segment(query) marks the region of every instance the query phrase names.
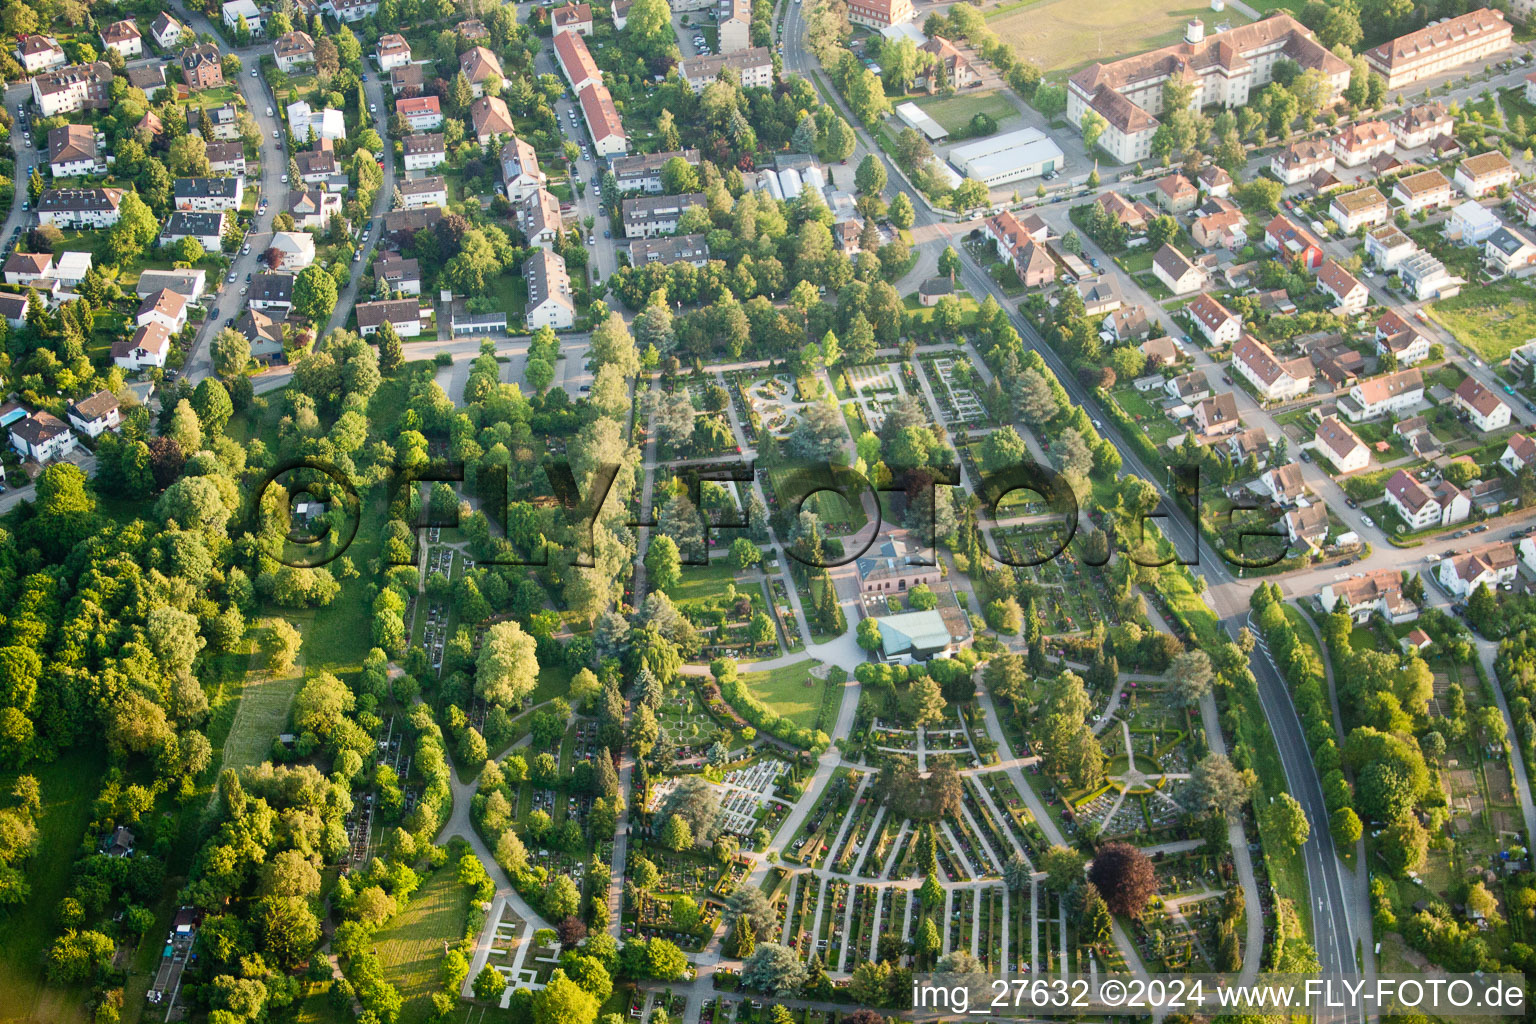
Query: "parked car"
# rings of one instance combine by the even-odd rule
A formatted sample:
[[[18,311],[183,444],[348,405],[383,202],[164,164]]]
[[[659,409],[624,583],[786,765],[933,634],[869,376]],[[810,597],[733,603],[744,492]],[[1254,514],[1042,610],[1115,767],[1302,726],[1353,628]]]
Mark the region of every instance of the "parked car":
[[[1364,525],[1368,527],[1374,527],[1375,525],[1374,520],[1368,515],[1362,513],[1361,520]]]

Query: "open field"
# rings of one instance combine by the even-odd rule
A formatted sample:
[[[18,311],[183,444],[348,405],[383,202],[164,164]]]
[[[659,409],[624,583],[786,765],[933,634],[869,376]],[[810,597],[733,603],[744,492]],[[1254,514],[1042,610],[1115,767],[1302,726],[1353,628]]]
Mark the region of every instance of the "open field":
[[[973,117],[980,113],[985,113],[998,123],[1000,130],[1005,129],[1005,122],[1018,117],[1018,110],[1001,90],[973,92],[946,97],[938,96],[917,100],[917,105],[937,121],[953,135],[960,135],[965,131]]]
[[[825,681],[812,676],[809,671],[817,664],[814,660],[808,659],[765,672],[743,672],[739,678],[751,692],[777,713],[794,721],[798,726],[814,728],[821,705]]]
[[[302,648],[301,655],[294,667],[284,676],[275,678],[265,668],[265,655],[259,652],[252,657],[252,669],[240,691],[238,708],[224,747],[221,768],[238,768],[259,764],[270,755],[273,741],[282,731],[288,720],[288,709],[303,677]]]
[[[387,979],[399,989],[403,1004],[399,1018],[400,1024],[418,1024],[432,1016],[431,994],[442,986],[440,971],[444,942],[455,942],[462,938],[467,916],[469,891],[459,884],[452,868],[445,866],[435,872],[412,898],[407,908],[395,917],[377,936],[378,953]]]
[[[1536,335],[1536,288],[1527,283],[1503,281],[1471,289],[1455,297],[1433,303],[1427,307],[1431,316],[1449,330],[1456,338],[1490,363],[1500,362],[1516,347]]]
[[[71,751],[49,765],[31,765],[26,773],[35,776],[40,786],[42,809],[39,819],[37,855],[25,866],[26,877],[31,886],[31,898],[8,914],[0,945],[0,1000],[6,1020],[29,1020],[63,1024],[88,1020],[84,1003],[87,993],[83,987],[62,988],[43,984],[42,954],[57,933],[57,906],[68,890],[75,851],[91,819],[92,801],[97,794],[104,765],[96,753]],[[8,801],[18,772],[0,773],[0,797]]]
[[[1013,47],[1019,57],[1037,64],[1046,73],[1074,70],[1097,61],[1107,61],[1177,42],[1183,35],[1187,22],[1193,17],[1211,18],[1210,6],[1182,0],[1114,0],[1089,5],[1076,0],[1055,0],[1013,9],[988,20],[988,26]],[[1235,25],[1248,22],[1244,16],[1229,7],[1219,18]]]

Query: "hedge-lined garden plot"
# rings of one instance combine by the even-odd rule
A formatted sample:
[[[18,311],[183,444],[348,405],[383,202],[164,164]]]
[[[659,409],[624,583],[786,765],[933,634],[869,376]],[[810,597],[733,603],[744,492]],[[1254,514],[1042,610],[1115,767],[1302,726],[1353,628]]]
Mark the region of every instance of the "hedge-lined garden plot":
[[[1082,563],[1076,552],[1081,536],[1053,558],[1065,534],[1062,526],[1015,526],[992,529],[993,539],[1000,553],[1016,562],[1034,563],[1014,568],[1020,580],[1033,583],[1044,591],[1037,598],[1042,628],[1048,635],[1090,630],[1095,624],[1118,625],[1121,621],[1119,610],[1110,590],[1111,578],[1109,573]]]

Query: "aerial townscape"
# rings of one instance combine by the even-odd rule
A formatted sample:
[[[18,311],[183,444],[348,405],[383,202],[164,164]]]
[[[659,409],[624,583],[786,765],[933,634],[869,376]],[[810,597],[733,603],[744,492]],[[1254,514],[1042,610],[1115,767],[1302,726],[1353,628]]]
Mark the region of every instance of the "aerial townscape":
[[[57,1024],[879,1024],[913,1009],[914,979],[933,971],[1005,979],[1536,974],[1536,1],[1523,0],[687,0],[0,0],[0,434],[0,1021]]]

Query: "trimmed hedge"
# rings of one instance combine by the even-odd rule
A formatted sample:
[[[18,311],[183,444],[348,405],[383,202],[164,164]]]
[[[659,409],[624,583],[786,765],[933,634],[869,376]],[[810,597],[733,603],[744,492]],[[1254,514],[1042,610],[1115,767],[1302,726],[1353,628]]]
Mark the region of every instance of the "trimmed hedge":
[[[788,744],[820,754],[831,744],[826,732],[799,727],[791,720],[780,715],[760,701],[735,675],[719,681],[724,698],[745,719],[760,731],[771,735]]]

